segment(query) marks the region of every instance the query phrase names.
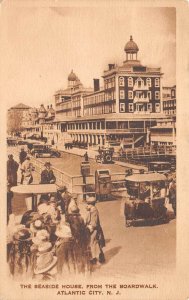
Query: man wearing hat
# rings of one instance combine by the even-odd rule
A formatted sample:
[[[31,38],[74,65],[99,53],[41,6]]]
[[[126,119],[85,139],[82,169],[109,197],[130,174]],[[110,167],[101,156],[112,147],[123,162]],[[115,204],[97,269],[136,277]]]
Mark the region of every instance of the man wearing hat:
[[[21,151],[19,155],[19,160],[21,165],[25,160],[27,156],[27,153],[24,149],[24,147],[21,147]]]
[[[54,174],[52,169],[51,168],[51,163],[49,162],[45,162],[44,167],[45,165],[45,169],[42,171],[41,176],[41,182],[39,183],[44,184],[54,184],[56,182],[56,178]]]
[[[66,186],[63,186],[59,188],[57,192],[58,204],[60,205],[62,213],[65,214],[67,214],[68,210],[68,206],[70,202],[71,198],[71,194],[68,191]]]
[[[21,147],[21,151],[19,155],[19,159],[20,165],[22,165],[26,159],[27,157],[27,153],[24,149],[24,147]],[[23,184],[24,178],[24,173],[22,169],[21,171],[21,184]]]
[[[87,204],[86,210],[87,208],[86,225],[90,232],[90,239],[91,257],[92,255],[91,262],[92,264],[96,264],[98,260],[100,263],[104,263],[105,261],[104,253],[103,253],[102,249],[105,245],[105,241],[103,232],[100,224],[99,213],[95,205],[96,201],[95,197],[94,197],[89,196],[86,200]]]
[[[32,173],[34,170],[33,164],[31,163],[30,158],[28,155],[22,164],[21,167],[22,176],[21,179],[21,184],[31,184],[33,181],[33,177]]]
[[[14,159],[12,154],[10,154],[9,156],[8,154],[7,169],[7,181],[9,185],[9,187],[16,186],[17,184],[17,172],[19,165]]]

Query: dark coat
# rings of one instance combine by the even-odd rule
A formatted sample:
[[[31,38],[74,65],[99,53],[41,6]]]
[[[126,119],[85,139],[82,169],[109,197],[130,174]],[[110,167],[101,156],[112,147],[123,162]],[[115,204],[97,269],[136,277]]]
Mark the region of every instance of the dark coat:
[[[7,163],[7,179],[8,183],[12,186],[16,186],[17,184],[17,172],[19,165],[15,160],[8,160]]]
[[[46,169],[42,171],[41,176],[41,182],[39,183],[43,184],[47,184],[54,183],[56,182],[56,178],[52,170],[49,170],[49,171]],[[53,182],[50,181],[52,180]]]
[[[94,205],[88,212],[86,219],[86,224],[90,229],[90,243],[92,258],[98,258],[98,257],[102,251],[102,247],[106,246],[105,245],[105,240],[102,228],[100,224],[99,214],[97,209]]]
[[[68,220],[74,241],[74,251],[75,261],[78,273],[84,273],[90,270],[90,260],[91,258],[89,246],[90,240],[90,233],[88,229],[86,227],[83,219],[79,213],[73,213],[68,215]]]
[[[25,160],[27,156],[27,152],[25,151],[21,151],[19,156],[20,164],[22,164]]]

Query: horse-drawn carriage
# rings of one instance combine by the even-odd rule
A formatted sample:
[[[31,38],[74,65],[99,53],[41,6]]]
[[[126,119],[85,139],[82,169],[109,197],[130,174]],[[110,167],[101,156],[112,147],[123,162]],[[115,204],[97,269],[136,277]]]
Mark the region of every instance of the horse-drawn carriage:
[[[151,225],[168,221],[167,213],[167,209],[165,206],[165,199],[167,192],[167,184],[166,186],[167,179],[165,175],[158,173],[138,173],[126,176],[126,185],[128,196],[125,202],[124,211],[126,223],[126,226],[130,226],[135,224],[142,220],[147,222]]]

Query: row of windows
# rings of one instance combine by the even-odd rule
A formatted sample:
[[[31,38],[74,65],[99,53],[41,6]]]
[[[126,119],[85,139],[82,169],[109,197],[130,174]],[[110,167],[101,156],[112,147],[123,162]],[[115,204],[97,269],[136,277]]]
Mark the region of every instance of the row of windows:
[[[176,114],[176,109],[170,109],[164,112],[167,114],[170,115]]]
[[[81,116],[81,109],[77,109],[79,110],[74,110],[73,112],[73,116],[77,117],[80,116]]]
[[[111,113],[115,112],[115,104],[111,104],[113,105],[106,105],[94,107],[92,107],[84,109],[84,115],[97,115],[102,114]]]
[[[176,106],[176,100],[171,100],[173,101],[170,100],[168,101],[163,101],[163,107],[167,107]]]
[[[78,107],[81,105],[81,101],[79,100],[75,101],[73,101],[73,108]]]
[[[112,92],[105,93],[105,101],[112,100],[116,99],[115,98],[115,92],[114,91],[110,91]]]
[[[145,98],[145,96],[143,92],[141,91],[136,91],[135,96],[138,98]],[[125,99],[125,90],[120,90],[120,99]],[[157,91],[155,93],[155,100],[159,100],[160,98],[160,93],[161,92]],[[128,99],[133,99],[133,91],[128,91]],[[151,91],[147,91],[147,96],[150,100],[152,99],[152,95]]]
[[[72,130],[81,129],[85,130],[92,129],[105,129],[105,125],[104,122],[90,122],[88,123],[80,123],[68,124],[68,130]]]
[[[115,87],[115,77],[111,77],[113,78],[106,79],[104,82],[105,89],[111,88]]]
[[[135,111],[146,111],[146,107],[148,112],[152,112],[152,105],[151,103],[147,103],[147,108],[145,105],[141,104],[136,104],[136,108]],[[125,103],[120,103],[120,112],[126,112],[126,108]],[[134,112],[134,104],[132,103],[130,103],[128,107],[128,111],[130,112]],[[155,105],[155,112],[160,112],[160,105],[161,104],[157,103]]]
[[[135,82],[136,85],[140,86],[144,86],[144,80],[142,78],[138,78]],[[133,87],[134,83],[133,79],[132,77],[128,77],[128,87]],[[124,77],[119,77],[119,86],[125,86],[125,82]],[[152,82],[151,78],[147,78],[146,80],[146,84],[149,88],[150,87],[152,86]],[[159,78],[155,78],[155,87],[159,87],[160,85],[160,80]]]
[[[84,105],[88,105],[91,104],[104,102],[104,94],[100,94],[98,95],[87,97],[84,99]]]

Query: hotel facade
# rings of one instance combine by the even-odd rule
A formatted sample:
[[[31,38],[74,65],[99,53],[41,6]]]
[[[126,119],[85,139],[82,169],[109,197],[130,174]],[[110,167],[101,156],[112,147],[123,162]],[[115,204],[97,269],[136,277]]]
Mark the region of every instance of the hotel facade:
[[[49,122],[40,123],[40,130],[43,131],[43,135],[49,137],[53,138],[55,143],[62,145],[67,141],[78,141],[87,143],[89,145],[104,145],[108,141],[123,141],[132,147],[138,147],[150,142],[150,129],[166,118],[162,108],[162,75],[161,68],[153,68],[142,65],[138,57],[139,48],[131,36],[124,48],[125,54],[125,60],[122,65],[110,64],[103,74],[103,87],[100,87],[100,79],[94,79],[94,88],[85,88],[77,76],[72,70],[68,77],[68,88],[57,91],[54,96],[55,100],[55,118]]]

